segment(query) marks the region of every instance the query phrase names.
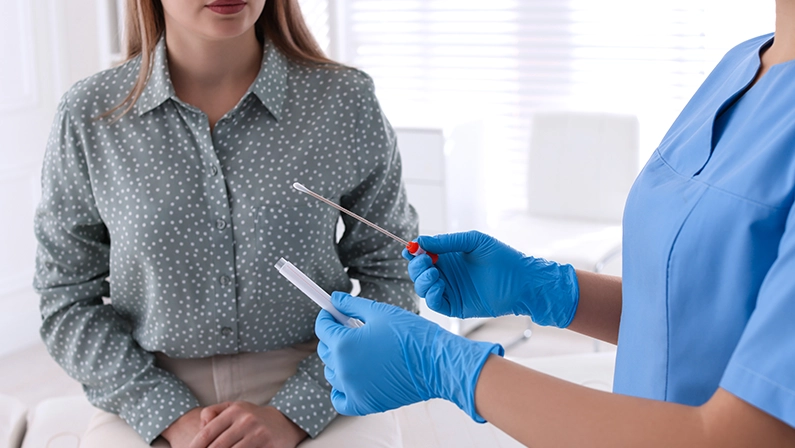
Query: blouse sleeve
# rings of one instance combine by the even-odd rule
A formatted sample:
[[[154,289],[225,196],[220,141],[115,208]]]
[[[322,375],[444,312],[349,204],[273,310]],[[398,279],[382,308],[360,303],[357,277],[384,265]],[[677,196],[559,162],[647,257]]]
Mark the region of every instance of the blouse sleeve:
[[[418,234],[418,215],[408,202],[402,179],[402,167],[395,132],[383,114],[374,94],[374,86],[369,76],[361,74],[365,79],[356,127],[356,142],[359,177],[359,184],[341,199],[341,205],[407,241],[415,239]],[[340,257],[350,277],[358,279],[361,285],[361,296],[393,304],[417,312],[417,303],[412,284],[408,276],[406,262],[401,255],[402,245],[344,214],[345,231],[339,243]]]
[[[331,387],[324,375],[324,366],[317,353],[313,353],[302,361],[298,366],[296,373],[288,379],[269,403],[302,429],[312,438],[317,437],[338,414],[333,407],[330,397]]]
[[[49,353],[71,377],[81,383],[90,402],[97,407],[120,416],[149,443],[182,414],[197,406],[198,402],[186,385],[171,374],[154,366],[154,355],[144,350],[133,340],[129,323],[102,300],[109,295],[109,262],[111,239],[94,200],[90,176],[91,168],[86,155],[86,138],[72,121],[64,99],[59,107],[47,146],[42,173],[42,197],[35,216],[35,233],[38,240],[34,286],[40,296],[40,309],[43,321],[40,332]]]
[[[359,112],[356,124],[356,137],[358,185],[342,197],[341,205],[408,241],[417,237],[418,216],[408,202],[401,178],[401,163],[394,132],[381,111],[374,94],[372,81],[367,75],[357,72],[364,80],[365,88],[359,98]],[[345,231],[338,244],[340,258],[350,277],[360,280],[361,296],[390,303],[413,311],[417,310],[416,296],[407,273],[406,261],[401,256],[403,246],[344,214]],[[314,438],[337,416],[330,399],[331,387],[325,379],[323,372],[324,367],[317,354],[312,354],[301,363],[296,374],[289,378],[270,403]]]

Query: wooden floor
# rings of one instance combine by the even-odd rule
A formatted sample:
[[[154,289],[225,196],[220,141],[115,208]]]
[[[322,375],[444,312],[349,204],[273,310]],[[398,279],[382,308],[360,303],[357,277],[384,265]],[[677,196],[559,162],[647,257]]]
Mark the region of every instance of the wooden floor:
[[[25,349],[0,358],[0,394],[8,395],[18,398],[29,407],[34,407],[39,401],[51,397],[77,395],[82,393],[80,385],[65,374],[61,368],[52,360],[40,342]],[[602,343],[595,344],[592,339],[567,331],[553,328],[533,326],[531,337],[507,349],[506,354],[513,357],[532,357],[614,350],[614,346]],[[469,337],[476,340],[488,340],[506,345],[517,338],[527,326],[527,319],[520,317],[509,316],[490,320],[470,333]]]

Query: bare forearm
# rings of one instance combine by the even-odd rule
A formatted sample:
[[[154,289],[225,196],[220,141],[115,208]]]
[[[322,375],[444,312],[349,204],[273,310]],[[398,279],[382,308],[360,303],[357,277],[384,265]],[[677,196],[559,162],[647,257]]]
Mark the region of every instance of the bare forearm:
[[[578,270],[577,274],[580,296],[575,316],[568,328],[573,331],[607,342],[616,344],[618,339],[618,332],[621,314],[622,300],[622,281],[620,277],[611,276]]]
[[[720,389],[708,403],[700,408],[603,392],[587,388],[539,373],[499,357],[491,356],[483,368],[475,392],[477,412],[487,420],[524,444],[535,447],[672,447],[696,447],[791,446],[795,441],[794,429]]]

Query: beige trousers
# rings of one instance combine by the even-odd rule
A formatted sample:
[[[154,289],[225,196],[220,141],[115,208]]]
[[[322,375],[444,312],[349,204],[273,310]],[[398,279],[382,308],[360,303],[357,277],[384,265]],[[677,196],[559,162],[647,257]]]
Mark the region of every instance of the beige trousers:
[[[288,378],[296,372],[298,363],[315,350],[316,343],[307,343],[290,348],[262,353],[246,353],[235,355],[223,355],[198,359],[174,359],[161,354],[156,355],[158,366],[173,373],[188,385],[202,406],[228,401],[246,401],[259,405],[267,404]],[[336,447],[357,448],[402,447],[400,429],[393,411],[361,417],[337,416],[316,439],[307,439],[298,446],[301,448]],[[92,418],[81,442],[80,448],[144,448],[148,446],[130,426],[115,414],[99,411]],[[162,448],[171,448],[163,438],[157,438],[152,446]]]

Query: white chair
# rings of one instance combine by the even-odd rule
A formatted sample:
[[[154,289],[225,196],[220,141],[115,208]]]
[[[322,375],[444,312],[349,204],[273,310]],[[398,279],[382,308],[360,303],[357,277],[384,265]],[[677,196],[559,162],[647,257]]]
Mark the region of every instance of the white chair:
[[[622,230],[621,225],[624,203],[638,170],[639,134],[638,122],[635,116],[600,113],[560,112],[538,112],[532,119],[529,147],[528,188],[527,211],[509,215],[499,220],[491,231],[494,236],[527,254],[573,265],[577,269],[621,275],[620,263]],[[515,343],[529,337],[529,328]]]
[[[430,235],[481,228],[485,228],[485,223],[480,174],[478,161],[484,136],[483,123],[477,121],[444,126],[395,126],[403,168],[403,180],[409,200],[419,214],[419,234]],[[460,319],[444,316],[429,309],[424,301],[420,301],[420,315],[437,323],[456,334],[465,335],[484,323],[484,319]]]
[[[26,422],[27,408],[21,401],[16,398],[10,396],[0,395],[0,447],[15,448],[19,448],[24,436],[26,429]]]

